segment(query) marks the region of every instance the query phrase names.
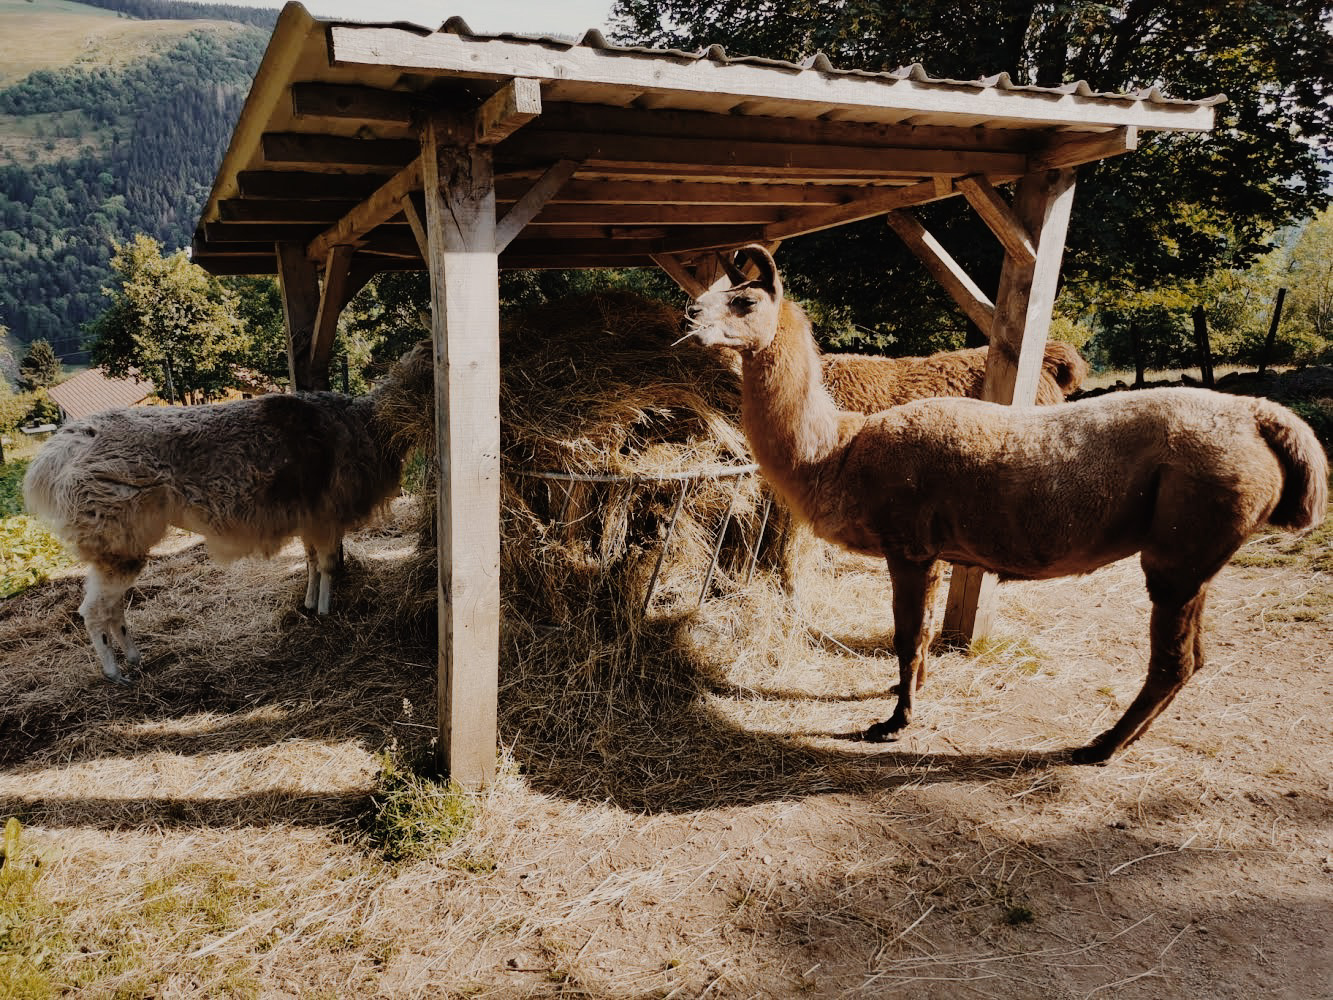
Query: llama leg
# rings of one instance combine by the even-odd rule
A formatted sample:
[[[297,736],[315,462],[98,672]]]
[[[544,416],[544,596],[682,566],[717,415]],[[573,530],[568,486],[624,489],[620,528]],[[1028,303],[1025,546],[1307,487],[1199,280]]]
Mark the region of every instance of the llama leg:
[[[916,689],[920,690],[924,685],[927,672],[927,653],[935,636],[936,596],[944,573],[944,562],[936,560],[931,566],[927,580],[924,598],[924,616],[922,628],[922,639],[925,644],[916,677]]]
[[[315,610],[319,583],[319,571],[316,553],[313,547],[308,544],[305,547],[307,563],[307,585],[303,608],[309,610]]]
[[[1157,601],[1153,606],[1151,622],[1151,652],[1147,678],[1141,691],[1118,722],[1087,745],[1074,751],[1072,757],[1075,764],[1103,763],[1145,732],[1151,723],[1170,703],[1195,671],[1202,665],[1201,626],[1206,592],[1202,590],[1183,602]]]
[[[921,563],[890,557],[888,561],[893,588],[894,644],[900,667],[897,704],[891,719],[871,725],[861,736],[865,741],[880,742],[887,740],[910,723],[913,712],[913,694],[917,687],[917,675],[924,670],[930,635],[926,625],[928,599],[932,598],[940,576],[940,567],[937,561]]]
[[[112,636],[120,639],[132,664],[138,664],[140,654],[124,627],[124,595],[136,578],[143,564],[142,560],[123,560],[112,565],[94,564],[89,570],[84,599],[79,609],[94,649],[100,660],[104,677],[116,683],[124,685],[132,682],[119,668],[112,642]]]
[[[331,602],[331,587],[334,572],[339,562],[340,542],[330,547],[321,548],[317,553],[317,560],[319,584],[317,607],[317,615],[328,615]]]

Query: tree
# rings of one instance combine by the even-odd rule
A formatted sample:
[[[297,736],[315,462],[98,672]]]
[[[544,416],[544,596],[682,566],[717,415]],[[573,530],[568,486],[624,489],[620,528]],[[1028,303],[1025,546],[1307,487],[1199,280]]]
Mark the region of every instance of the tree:
[[[140,233],[126,244],[115,243],[111,265],[116,278],[112,287],[103,290],[113,303],[90,327],[92,359],[113,375],[125,375],[134,370],[153,380],[170,402],[200,402],[220,395],[232,382],[230,366],[243,361],[250,342],[236,313],[235,295],[181,252],[163,258],[158,242]]]
[[[797,60],[822,50],[836,66],[885,71],[918,61],[936,76],[970,80],[1005,71],[1015,83],[1049,86],[1085,79],[1094,91],[1130,92],[1158,85],[1174,96],[1193,98],[1226,93],[1212,135],[1144,134],[1138,152],[1082,168],[1064,265],[1068,282],[1118,282],[1127,287],[1149,287],[1174,279],[1197,279],[1219,268],[1243,268],[1268,250],[1267,235],[1329,204],[1325,159],[1333,132],[1333,62],[1328,59],[1331,4],[1322,0],[1131,0],[1111,4],[1079,0],[1006,0],[999,4],[960,4],[938,0],[796,0],[778,5],[762,0],[619,0],[613,10],[613,34],[621,41],[695,49],[721,41],[733,52]],[[920,350],[962,332],[963,322],[880,221],[793,240],[782,252],[794,293],[812,296],[868,339]],[[964,207],[948,201],[921,214],[988,294],[997,287],[1001,258],[995,242]]]
[[[51,386],[61,375],[61,365],[49,342],[44,339],[34,340],[19,365],[20,373],[18,381],[20,389],[26,392],[32,392]]]
[[[1288,280],[1290,291],[1287,307],[1290,318],[1285,324],[1279,340],[1300,338],[1311,343],[1313,360],[1333,361],[1333,209],[1326,209],[1306,226],[1292,248]]]

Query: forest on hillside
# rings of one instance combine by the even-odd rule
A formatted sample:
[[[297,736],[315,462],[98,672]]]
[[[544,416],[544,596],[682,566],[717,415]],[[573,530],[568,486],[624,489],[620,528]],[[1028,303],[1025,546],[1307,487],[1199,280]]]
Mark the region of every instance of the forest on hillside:
[[[202,27],[156,57],[121,68],[71,68],[39,71],[0,93],[0,113],[31,126],[38,149],[0,165],[0,322],[23,344],[44,337],[67,362],[84,361],[82,326],[107,307],[101,289],[111,278],[112,239],[123,241],[142,231],[169,247],[186,246],[269,35],[257,26],[225,31]],[[217,5],[211,14],[200,14],[198,6],[150,0],[102,0],[96,5],[139,17],[222,17],[243,9]],[[64,136],[84,139],[76,156],[60,158],[42,155],[43,135],[49,147]]]

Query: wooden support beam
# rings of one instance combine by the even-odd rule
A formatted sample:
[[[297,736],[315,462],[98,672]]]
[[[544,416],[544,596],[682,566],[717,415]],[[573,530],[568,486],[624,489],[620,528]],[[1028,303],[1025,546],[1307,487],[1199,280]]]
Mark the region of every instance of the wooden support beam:
[[[1105,133],[1064,135],[1053,138],[1042,148],[1033,152],[1029,158],[1029,169],[1033,172],[1070,167],[1107,158],[1138,149],[1138,129],[1132,125]]]
[[[224,222],[246,222],[279,224],[300,223],[333,224],[357,206],[357,201],[327,200],[295,201],[287,199],[229,199],[218,201],[219,218]]]
[[[429,261],[429,243],[425,220],[425,211],[424,200],[419,193],[406,193],[399,202],[404,216],[408,222],[418,246],[422,261]]]
[[[316,266],[305,255],[302,243],[276,243],[274,250],[277,263],[277,273],[283,306],[287,337],[290,391],[303,391],[313,389],[310,366],[310,349],[320,302],[320,293]]]
[[[1073,167],[1026,176],[1018,184],[1013,211],[1036,244],[1036,257],[1030,263],[1007,254],[1003,267],[991,332],[982,398],[1011,405],[1032,406],[1040,373],[1074,195],[1075,179]],[[976,567],[954,566],[942,632],[948,640],[969,643],[990,633],[995,608],[995,578]]]
[[[563,204],[547,206],[536,218],[536,223],[546,226],[571,225],[636,226],[762,225],[779,221],[783,213],[782,206],[744,204],[732,205],[659,205]]]
[[[738,183],[659,180],[655,181],[603,180],[584,180],[574,179],[563,185],[552,199],[552,204],[597,203],[624,205],[727,205],[830,206],[843,204],[865,195],[865,186],[774,183]],[[501,202],[514,202],[526,192],[532,182],[527,177],[497,180],[497,199]]]
[[[329,364],[338,321],[343,308],[358,289],[351,287],[351,265],[354,249],[346,244],[331,247],[327,255],[317,314],[310,346],[309,368],[312,388],[319,390],[330,389]]]
[[[973,322],[983,331],[989,331],[994,317],[994,305],[938,241],[909,210],[901,209],[888,214],[886,218],[889,225]]]
[[[340,174],[311,171],[243,171],[236,177],[241,198],[271,198],[287,200],[338,200],[358,202],[373,193],[384,181],[384,176],[378,173],[356,174]]]
[[[355,245],[368,233],[400,212],[402,196],[422,186],[422,164],[419,155],[386,182],[370,196],[345,215],[340,220],[309,243],[306,254],[313,260],[324,260],[335,245]]]
[[[572,160],[560,160],[551,166],[508,210],[496,225],[496,249],[502,252],[508,245],[548,203],[579,168],[579,162]]]
[[[654,254],[652,259],[691,299],[695,299],[707,292],[708,286],[695,275],[680,256],[673,254]]]
[[[266,133],[260,138],[264,161],[277,164],[300,164],[314,166],[327,166],[340,169],[348,167],[384,167],[400,169],[419,153],[418,145],[410,140],[386,139],[369,139],[302,133]]]
[[[539,80],[517,78],[511,80],[482,104],[475,117],[475,141],[481,145],[494,145],[504,140],[541,113],[541,97]]]
[[[413,94],[361,86],[315,83],[294,83],[291,89],[293,113],[297,119],[323,118],[410,126],[419,101]]]
[[[1035,260],[1036,252],[1031,237],[1013,210],[987,179],[980,176],[970,176],[957,179],[956,186],[1003,245],[1006,253],[1027,266]]]
[[[952,194],[941,195],[932,180],[902,187],[886,188],[875,188],[872,193],[848,204],[801,213],[763,227],[763,241],[779,240],[885,214],[898,209],[939,200]]]
[[[491,150],[476,141],[476,119],[450,120],[432,116],[422,126],[421,141],[435,353],[436,426],[438,442],[437,513],[439,640],[438,681],[439,757],[443,770],[467,789],[493,782],[496,761],[499,618],[499,505],[500,475],[498,263],[495,238],[495,202]]]

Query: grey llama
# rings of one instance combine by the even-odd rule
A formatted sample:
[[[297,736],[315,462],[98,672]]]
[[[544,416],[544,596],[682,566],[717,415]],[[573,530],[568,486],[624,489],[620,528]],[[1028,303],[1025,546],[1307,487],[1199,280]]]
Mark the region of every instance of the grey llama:
[[[120,645],[131,668],[141,663],[141,653],[125,622],[125,596],[146,563],[149,550],[172,525],[203,535],[211,556],[224,562],[253,553],[271,557],[292,536],[304,541],[308,571],[304,606],[325,615],[330,609],[332,575],[344,533],[361,525],[397,494],[407,447],[385,410],[413,399],[428,413],[433,400],[433,355],[428,341],[405,353],[371,394],[358,398],[330,392],[303,392],[191,407],[154,407],[106,411],[62,426],[31,463],[23,483],[25,502],[89,567],[81,613],[104,675],[115,683],[130,683],[118,665],[112,638]]]

